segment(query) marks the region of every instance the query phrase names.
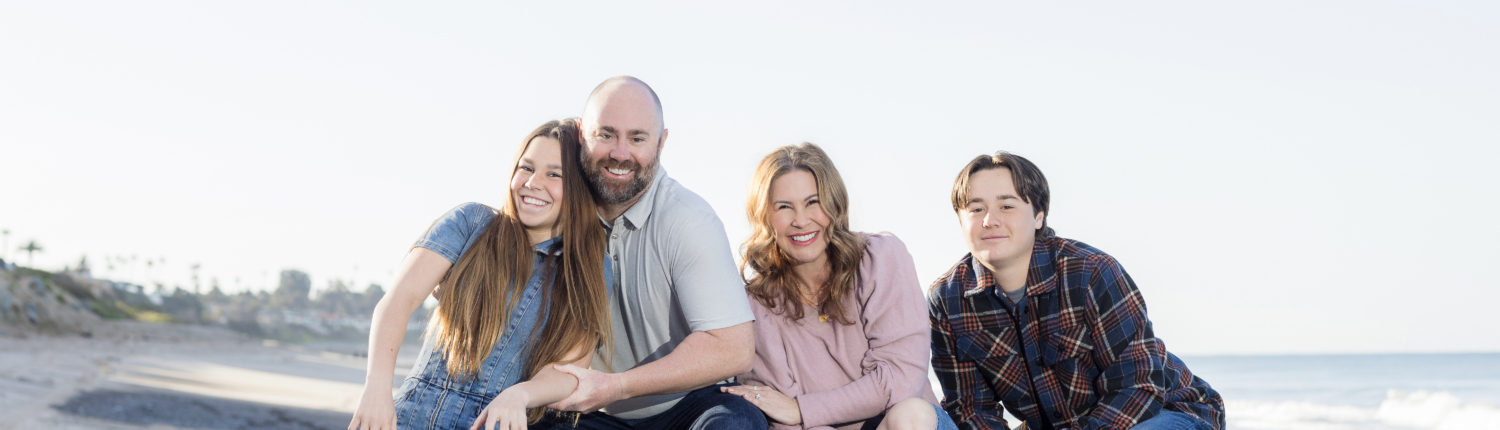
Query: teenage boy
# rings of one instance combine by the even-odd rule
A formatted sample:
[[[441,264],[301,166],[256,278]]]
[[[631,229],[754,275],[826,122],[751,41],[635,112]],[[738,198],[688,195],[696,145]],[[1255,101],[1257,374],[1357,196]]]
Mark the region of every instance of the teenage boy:
[[[934,368],[946,398],[941,404],[961,429],[1008,429],[999,405],[1023,421],[1021,429],[1223,429],[1223,401],[1209,384],[1196,376],[1154,336],[1141,293],[1116,259],[1082,242],[1056,237],[1046,221],[1050,196],[1046,179],[1036,166],[1020,156],[1002,152],[976,157],[957,175],[951,199],[970,252],[932,285],[929,300]]]

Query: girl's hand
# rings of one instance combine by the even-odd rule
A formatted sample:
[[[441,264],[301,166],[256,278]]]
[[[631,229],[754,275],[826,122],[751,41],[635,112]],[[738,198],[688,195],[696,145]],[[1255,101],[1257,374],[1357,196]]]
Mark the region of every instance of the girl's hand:
[[[396,430],[396,417],[394,409],[394,401],[389,389],[382,391],[367,385],[359,401],[357,408],[347,430]]]
[[[767,386],[755,385],[739,385],[741,386],[722,387],[720,391],[743,397],[762,410],[771,420],[784,425],[800,425],[802,421],[799,404],[797,400]]]
[[[508,389],[503,391],[482,410],[469,430],[527,430],[527,413],[528,395],[524,390],[516,389]]]

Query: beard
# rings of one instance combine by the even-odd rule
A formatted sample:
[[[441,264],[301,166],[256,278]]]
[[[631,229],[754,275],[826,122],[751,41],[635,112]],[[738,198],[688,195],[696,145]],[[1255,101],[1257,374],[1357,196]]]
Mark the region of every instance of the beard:
[[[654,178],[659,158],[659,150],[658,157],[649,165],[644,167],[634,160],[617,160],[607,157],[595,162],[590,162],[588,151],[580,151],[580,163],[588,180],[588,185],[595,198],[605,204],[616,205],[628,202],[645,191]],[[605,168],[632,170],[635,174],[627,182],[606,177]]]

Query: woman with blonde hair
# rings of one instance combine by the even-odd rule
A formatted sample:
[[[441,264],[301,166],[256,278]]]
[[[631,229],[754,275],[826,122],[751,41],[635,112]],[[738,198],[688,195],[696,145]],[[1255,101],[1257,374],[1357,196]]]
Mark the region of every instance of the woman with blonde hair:
[[[911,256],[899,239],[889,233],[869,234],[849,231],[847,192],[836,168],[823,150],[810,142],[776,149],[762,160],[752,180],[746,211],[754,232],[743,244],[742,275],[749,267],[745,286],[756,318],[756,353],[752,370],[736,378],[744,385],[722,389],[741,396],[761,408],[777,429],[955,429],[950,417],[939,409],[926,373],[930,346],[927,310]]]
[[[576,388],[577,379],[550,366],[565,363],[588,367],[596,346],[609,343],[610,327],[605,280],[609,270],[603,233],[590,192],[576,160],[581,150],[577,120],[569,119],[544,123],[524,139],[511,168],[506,204],[498,210],[476,203],[463,204],[439,218],[413,246],[397,271],[393,290],[382,298],[374,311],[365,389],[348,429],[522,429],[542,416],[543,406],[562,399]],[[441,285],[438,304],[417,362],[393,399],[390,392],[395,360],[411,313]]]

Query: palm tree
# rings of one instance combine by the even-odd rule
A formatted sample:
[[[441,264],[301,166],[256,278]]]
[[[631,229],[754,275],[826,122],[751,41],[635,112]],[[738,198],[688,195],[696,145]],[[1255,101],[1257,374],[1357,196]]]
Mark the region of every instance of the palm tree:
[[[17,249],[28,252],[28,266],[33,266],[33,256],[35,252],[40,252],[44,250],[34,239],[29,241],[26,245]]]

